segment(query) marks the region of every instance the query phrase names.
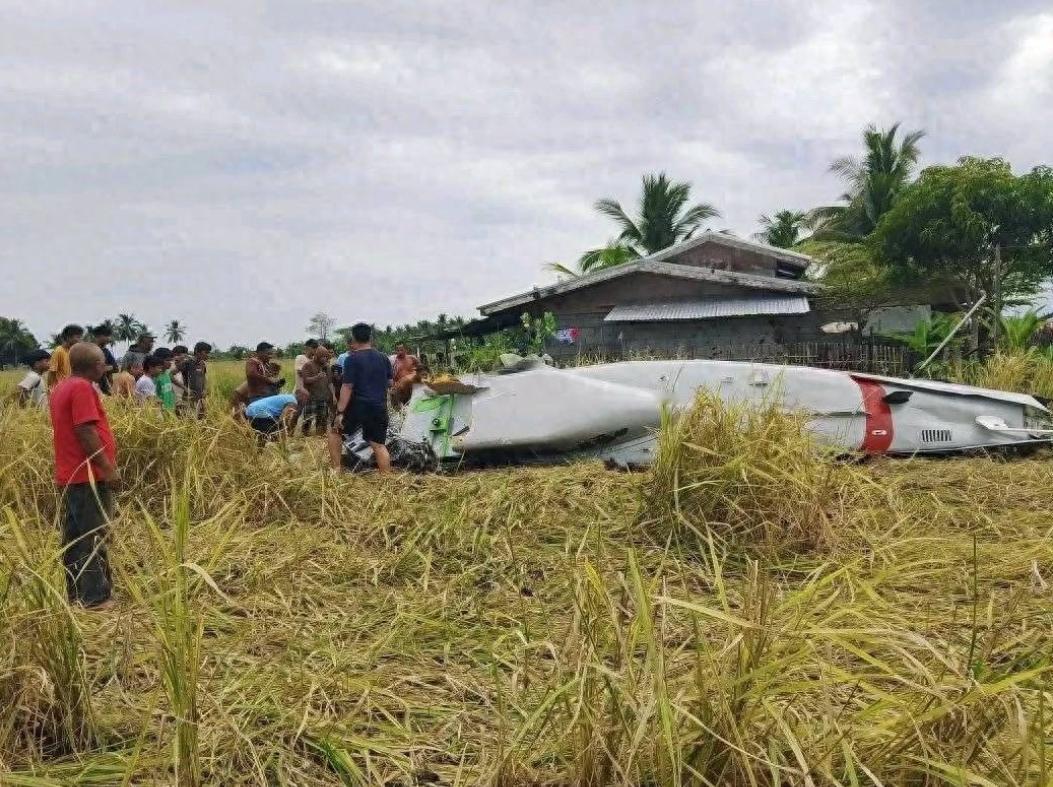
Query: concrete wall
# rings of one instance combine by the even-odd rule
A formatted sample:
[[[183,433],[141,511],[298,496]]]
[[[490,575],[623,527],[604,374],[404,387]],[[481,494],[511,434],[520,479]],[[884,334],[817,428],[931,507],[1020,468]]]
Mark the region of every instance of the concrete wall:
[[[927,305],[916,305],[914,306],[898,306],[875,309],[869,316],[863,330],[863,334],[881,334],[910,333],[918,323],[928,320],[931,316],[931,308]]]

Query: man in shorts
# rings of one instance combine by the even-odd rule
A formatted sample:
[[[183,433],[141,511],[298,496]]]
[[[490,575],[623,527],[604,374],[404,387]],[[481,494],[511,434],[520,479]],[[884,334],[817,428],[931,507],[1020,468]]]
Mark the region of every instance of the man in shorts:
[[[391,470],[390,458],[386,445],[388,422],[387,400],[393,374],[391,362],[387,356],[371,346],[372,330],[368,324],[358,323],[351,328],[351,350],[345,360],[334,428],[329,437],[330,456],[333,468],[338,473],[343,471],[342,455],[343,437],[351,435],[361,429],[363,438],[370,444],[378,471],[385,474]]]

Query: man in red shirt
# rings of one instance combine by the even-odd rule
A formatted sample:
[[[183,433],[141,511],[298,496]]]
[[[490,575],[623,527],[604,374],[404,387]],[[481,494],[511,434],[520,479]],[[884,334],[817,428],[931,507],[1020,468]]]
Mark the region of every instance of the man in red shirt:
[[[69,349],[71,376],[63,380],[51,391],[49,400],[55,455],[55,478],[62,495],[62,536],[68,595],[71,601],[96,608],[109,606],[112,586],[106,543],[108,526],[113,508],[113,493],[120,480],[116,462],[115,442],[98,394],[93,385],[99,381],[107,370],[104,354],[96,344],[81,342]]]

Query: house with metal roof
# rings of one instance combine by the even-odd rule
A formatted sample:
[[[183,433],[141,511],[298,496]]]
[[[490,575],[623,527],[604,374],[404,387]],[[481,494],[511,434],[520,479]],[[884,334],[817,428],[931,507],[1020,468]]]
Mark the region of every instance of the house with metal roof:
[[[556,357],[581,353],[642,352],[686,353],[695,357],[717,357],[729,346],[787,344],[821,338],[820,327],[827,317],[814,311],[812,298],[818,286],[802,278],[812,259],[802,254],[716,232],[708,232],[644,258],[493,301],[478,307],[483,317],[461,330],[463,334],[483,333],[518,323],[523,312],[537,317],[549,311],[556,317],[558,332],[548,351]]]

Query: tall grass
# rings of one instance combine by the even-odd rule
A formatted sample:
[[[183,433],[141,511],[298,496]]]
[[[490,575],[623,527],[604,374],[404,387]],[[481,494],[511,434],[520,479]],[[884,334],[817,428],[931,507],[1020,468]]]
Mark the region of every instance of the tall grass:
[[[1000,390],[1015,391],[1032,394],[1046,399],[1053,398],[1053,361],[1048,354],[1035,348],[1022,351],[995,353],[982,363],[961,365],[952,371],[952,376],[961,381],[978,386]]]
[[[1053,777],[1050,643],[1053,639],[1053,543],[1048,511],[1053,468],[1045,457],[1006,461],[979,458],[840,466],[814,451],[797,421],[773,411],[728,411],[705,399],[698,411],[664,426],[660,464],[649,475],[612,474],[593,464],[434,476],[333,478],[319,471],[324,453],[315,441],[295,441],[287,452],[262,450],[215,405],[201,424],[118,406],[112,413],[125,479],[112,547],[119,607],[109,614],[71,609],[63,598],[46,422],[31,411],[0,414],[0,785],[145,784],[287,785],[380,784],[1036,785]]]
[[[170,528],[163,531],[148,512],[141,513],[147,531],[158,556],[158,576],[142,578],[132,575],[127,577],[128,592],[138,605],[150,610],[154,635],[157,642],[161,681],[172,717],[173,763],[175,782],[182,787],[196,787],[202,782],[199,752],[199,724],[198,689],[204,621],[190,594],[192,572],[196,571],[211,584],[212,580],[201,566],[187,562],[186,549],[190,525],[189,483],[185,481],[172,495]]]
[[[681,413],[665,412],[644,518],[680,537],[691,535],[704,545],[711,539],[736,545],[739,549],[812,549],[831,543],[835,535],[834,528],[848,500],[870,486],[865,476],[836,462],[811,439],[805,417],[781,411],[774,402],[762,406],[724,405],[716,395],[700,390],[692,407]]]
[[[7,507],[3,512],[0,536],[4,541],[7,570],[0,575],[0,635],[4,644],[4,663],[0,670],[0,752],[23,748],[40,757],[61,756],[91,748],[96,742],[96,716],[86,667],[80,627],[72,610],[65,601],[65,586],[60,551],[31,537],[13,510]]]

